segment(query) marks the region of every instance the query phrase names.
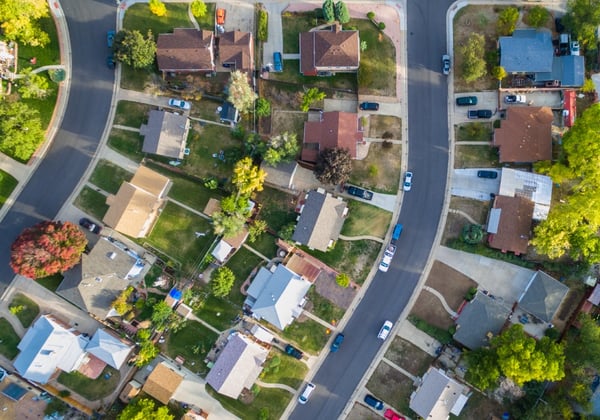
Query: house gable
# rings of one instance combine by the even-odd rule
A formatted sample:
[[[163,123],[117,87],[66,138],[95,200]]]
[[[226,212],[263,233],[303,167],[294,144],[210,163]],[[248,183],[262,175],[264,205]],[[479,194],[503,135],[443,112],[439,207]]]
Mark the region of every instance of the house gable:
[[[238,70],[246,72],[252,71],[254,68],[254,63],[253,38],[251,32],[231,31],[221,34],[218,43],[220,65],[227,64],[231,65],[231,70]]]
[[[357,71],[360,63],[360,40],[358,31],[342,31],[340,25],[336,24],[328,30],[316,30],[299,34],[300,56],[300,70],[303,75],[308,76],[316,76],[318,71],[347,72]]]
[[[488,221],[488,242],[491,248],[499,249],[503,252],[513,252],[518,255],[526,253],[528,247],[532,222],[534,203],[528,199],[519,196],[515,197],[495,196],[494,203]]]
[[[301,155],[301,159],[306,162],[315,163],[320,153],[325,149],[338,147],[348,149],[352,158],[356,160],[357,154],[357,144],[363,143],[363,132],[358,115],[359,114],[335,111],[333,112],[325,112],[313,113],[314,117],[305,122],[304,127],[303,147]]]
[[[214,36],[211,31],[203,30],[199,30],[192,28],[175,28],[172,33],[159,34],[157,42],[157,49],[156,53],[159,70],[163,72],[213,72],[215,68],[213,52]]]
[[[187,117],[176,113],[156,110],[150,110],[148,124],[142,125],[140,129],[140,133],[144,138],[142,152],[179,159],[183,159],[190,124]]]

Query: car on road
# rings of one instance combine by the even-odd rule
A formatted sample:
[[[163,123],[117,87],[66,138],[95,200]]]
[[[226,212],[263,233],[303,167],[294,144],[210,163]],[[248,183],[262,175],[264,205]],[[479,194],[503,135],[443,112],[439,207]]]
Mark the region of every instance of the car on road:
[[[225,24],[226,13],[225,9],[219,8],[216,11],[216,21],[217,25],[221,25],[221,26]]]
[[[478,102],[477,97],[473,96],[467,96],[463,97],[460,97],[456,98],[456,104],[459,106],[468,106],[477,105]]]
[[[479,109],[481,110],[470,110],[467,115],[469,119],[488,119],[492,117],[493,113],[491,110],[483,109]]]
[[[332,352],[337,352],[339,349],[344,340],[344,334],[340,333],[338,333],[331,345],[330,350]]]
[[[413,173],[409,171],[410,172],[406,172],[404,181],[403,186],[403,190],[406,191],[410,191],[412,187],[412,185]]]
[[[169,106],[185,110],[189,110],[191,108],[191,104],[188,102],[183,100],[172,98],[168,101]]]
[[[442,57],[442,64],[443,74],[445,75],[449,75],[450,69],[450,59],[449,55],[445,54]]]
[[[98,234],[99,234],[102,229],[102,227],[98,224],[87,218],[81,218],[79,221],[79,225],[83,227],[93,233]]]
[[[477,173],[477,177],[482,178],[492,179],[496,179],[498,175],[499,174],[495,171],[491,170],[479,170]]]
[[[376,410],[382,410],[384,406],[383,402],[380,400],[369,394],[367,394],[364,398],[364,402]]]
[[[373,192],[357,187],[353,186],[352,186],[348,186],[347,189],[347,193],[350,195],[365,199],[366,200],[372,200],[373,196]]]
[[[116,63],[114,57],[111,55],[107,57],[106,60],[107,67],[114,70],[116,66]]]
[[[114,39],[116,34],[114,30],[109,30],[111,31],[107,31],[107,44],[108,48],[112,48],[113,47]]]
[[[405,417],[401,416],[395,412],[391,409],[388,408],[384,413],[384,418],[390,420],[406,420]]]
[[[380,330],[377,337],[378,339],[385,340],[389,335],[393,326],[392,322],[388,320],[386,320]]]
[[[522,103],[522,104],[526,103],[527,100],[525,95],[508,95],[504,97],[504,102],[508,104],[509,103]]]
[[[282,57],[281,52],[275,52],[273,55],[274,67],[274,71],[277,72],[282,72]]]
[[[302,359],[304,353],[293,346],[289,344],[285,346],[285,353],[299,360]]]
[[[299,396],[298,401],[301,404],[306,404],[310,396],[310,395],[315,388],[315,385],[311,383],[307,383],[307,384],[302,394]]]
[[[379,103],[373,102],[363,102],[359,105],[359,109],[361,110],[368,111],[378,111],[379,109]]]
[[[388,271],[390,263],[394,256],[396,251],[396,246],[390,243],[384,252],[384,254],[379,266],[379,271],[386,272]]]

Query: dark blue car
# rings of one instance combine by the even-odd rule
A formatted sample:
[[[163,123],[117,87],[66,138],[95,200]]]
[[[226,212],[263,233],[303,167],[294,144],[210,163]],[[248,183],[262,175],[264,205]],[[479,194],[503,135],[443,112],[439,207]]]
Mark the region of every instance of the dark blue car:
[[[369,394],[367,394],[364,398],[364,402],[375,409],[376,410],[382,410],[384,406],[383,402],[380,400]]]
[[[335,338],[332,344],[331,345],[330,351],[333,352],[337,352],[342,343],[344,339],[344,335],[341,333],[339,333]]]
[[[275,52],[273,55],[274,67],[274,71],[277,72],[282,72],[282,56],[280,52]]]

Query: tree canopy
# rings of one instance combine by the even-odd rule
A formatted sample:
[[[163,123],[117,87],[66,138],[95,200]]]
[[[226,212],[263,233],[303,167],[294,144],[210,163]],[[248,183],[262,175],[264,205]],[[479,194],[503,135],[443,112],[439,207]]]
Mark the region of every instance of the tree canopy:
[[[498,19],[497,26],[498,33],[505,36],[510,35],[513,33],[516,27],[516,24],[519,18],[519,10],[513,6],[509,6],[500,12]]]
[[[584,48],[596,46],[596,30],[600,23],[600,0],[569,0],[567,4],[567,11],[562,19],[562,23],[568,31],[570,31],[579,41]]]
[[[463,77],[466,82],[472,82],[482,77],[486,74],[486,62],[484,58],[485,50],[485,39],[483,35],[476,33],[472,33],[464,46],[459,47],[459,51],[463,56],[463,63],[462,65]]]
[[[113,44],[114,56],[117,60],[138,69],[148,68],[153,64],[156,51],[156,43],[151,31],[149,29],[145,38],[139,30],[122,30],[117,33]]]
[[[320,153],[318,160],[315,166],[315,175],[320,182],[335,185],[343,183],[347,181],[352,170],[352,160],[348,149],[335,147],[337,148],[329,148]]]
[[[42,47],[49,43],[50,39],[47,33],[42,30],[39,24],[39,19],[49,16],[48,2],[45,0],[2,0],[0,3],[0,14],[2,23],[0,25],[3,35],[7,40],[16,41],[36,47]]]
[[[51,91],[48,78],[43,74],[32,72],[33,68],[26,68],[20,73],[26,77],[20,78],[19,87],[19,93],[22,98],[29,99],[29,98],[42,99],[46,97]]]
[[[231,72],[228,88],[228,101],[231,102],[238,111],[243,114],[248,112],[253,109],[254,103],[258,96],[250,85],[247,74],[238,70]]]
[[[237,162],[234,167],[233,172],[232,183],[238,192],[238,196],[248,196],[255,191],[262,191],[264,181],[266,177],[265,171],[253,164],[251,157],[245,157]]]
[[[11,256],[10,265],[17,274],[33,279],[37,279],[66,271],[78,263],[87,243],[86,235],[74,224],[70,222],[50,221],[44,221],[24,230],[17,238],[11,246]]]
[[[155,406],[155,402],[147,398],[140,398],[142,399],[132,400],[119,415],[116,419],[121,420],[145,420],[149,419],[156,420],[174,420],[174,416],[169,413],[168,407],[164,406],[157,408]]]
[[[324,20],[330,23],[335,21],[335,5],[333,1],[334,0],[325,0],[322,6],[323,12],[323,16]]]
[[[160,0],[149,0],[149,8],[152,14],[157,15],[155,16],[163,17],[167,15],[167,10],[165,4]]]
[[[264,154],[263,158],[266,163],[272,166],[276,166],[279,162],[288,162],[294,160],[300,149],[296,136],[294,133],[285,132],[281,134],[270,138],[270,139],[267,143],[267,149]]]
[[[191,4],[190,3],[190,8],[193,16],[196,17],[204,17],[207,11],[207,7],[203,0],[193,0]]]
[[[533,27],[540,28],[544,26],[550,16],[550,12],[546,8],[542,6],[537,5],[528,10],[526,18],[528,24]]]
[[[301,110],[306,113],[314,103],[322,100],[326,98],[326,94],[315,87],[309,89],[302,95],[301,104]]]
[[[0,101],[0,151],[20,161],[27,161],[36,150],[39,145],[43,142],[45,134],[42,128],[38,111],[29,107],[24,102],[18,102]]]
[[[224,297],[228,295],[232,288],[235,281],[235,276],[233,272],[227,267],[220,267],[211,273],[211,279],[210,284],[211,290],[214,296],[219,297]]]

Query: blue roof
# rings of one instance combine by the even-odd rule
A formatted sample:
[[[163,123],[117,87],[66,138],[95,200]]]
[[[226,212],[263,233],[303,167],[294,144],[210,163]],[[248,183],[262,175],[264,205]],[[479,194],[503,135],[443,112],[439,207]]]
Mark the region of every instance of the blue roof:
[[[28,391],[15,383],[10,383],[2,392],[2,394],[15,401],[18,401],[23,398]]]
[[[169,296],[175,300],[181,300],[182,296],[182,292],[179,290],[173,287],[169,293]]]
[[[570,55],[566,56],[554,56],[553,61],[552,72],[541,72],[535,74],[535,81],[538,82],[557,80],[561,81],[561,86],[578,87],[583,86],[584,80],[584,75],[585,69],[583,56],[577,56]]]
[[[499,38],[501,60],[500,65],[509,73],[527,73],[548,72],[552,71],[552,65],[554,53],[551,37],[551,32],[546,30],[537,31],[533,29],[523,29],[514,31],[512,36]]]

